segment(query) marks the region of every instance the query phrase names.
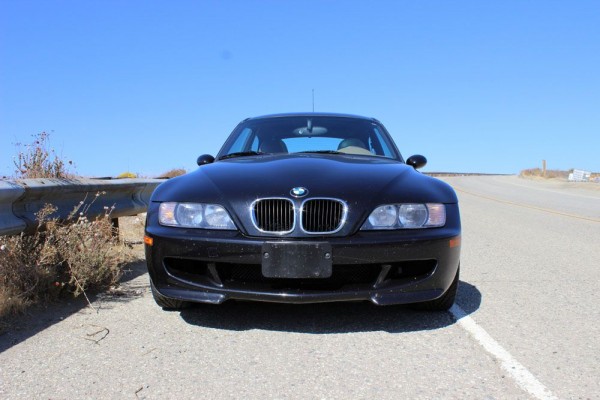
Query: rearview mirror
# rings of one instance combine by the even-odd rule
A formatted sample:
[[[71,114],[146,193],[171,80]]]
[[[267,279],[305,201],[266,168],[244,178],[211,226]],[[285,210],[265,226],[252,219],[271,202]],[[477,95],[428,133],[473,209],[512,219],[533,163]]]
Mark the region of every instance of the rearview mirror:
[[[197,164],[200,166],[212,163],[216,160],[215,159],[212,155],[206,154],[199,156],[197,160]]]
[[[421,155],[413,155],[407,159],[406,163],[414,168],[415,170],[424,167],[427,163],[427,158]]]

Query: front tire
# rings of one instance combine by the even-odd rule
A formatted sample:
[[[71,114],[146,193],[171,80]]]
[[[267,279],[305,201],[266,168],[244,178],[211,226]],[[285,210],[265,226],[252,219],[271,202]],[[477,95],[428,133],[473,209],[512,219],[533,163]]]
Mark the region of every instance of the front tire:
[[[181,310],[189,307],[189,303],[184,301],[170,298],[162,295],[158,292],[151,279],[150,282],[152,295],[157,305],[161,307],[163,310],[167,310],[174,311]]]
[[[455,301],[459,283],[460,264],[452,283],[448,289],[440,298],[433,300],[415,304],[411,306],[416,310],[431,311],[447,311],[451,308]]]

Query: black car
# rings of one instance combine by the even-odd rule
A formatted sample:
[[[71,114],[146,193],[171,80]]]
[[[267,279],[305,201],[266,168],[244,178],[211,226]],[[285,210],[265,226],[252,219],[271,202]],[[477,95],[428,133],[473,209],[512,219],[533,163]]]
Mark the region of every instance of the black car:
[[[199,157],[197,171],[165,181],[154,192],[148,209],[145,236],[145,251],[154,299],[164,309],[179,309],[193,302],[219,304],[229,299],[298,303],[367,300],[379,305],[414,303],[420,309],[447,310],[453,305],[458,286],[461,224],[456,194],[448,184],[416,171],[426,163],[425,157],[417,155],[404,160],[384,126],[377,119],[338,114],[305,113],[272,115],[246,119],[235,128],[216,157],[205,155]]]

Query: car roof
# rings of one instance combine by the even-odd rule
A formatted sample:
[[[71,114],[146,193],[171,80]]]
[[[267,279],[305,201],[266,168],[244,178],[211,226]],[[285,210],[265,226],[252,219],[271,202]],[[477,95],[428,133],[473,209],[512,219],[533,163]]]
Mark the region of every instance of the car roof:
[[[248,118],[243,121],[262,119],[280,118],[287,117],[327,117],[350,118],[359,119],[379,122],[377,119],[363,116],[348,114],[338,113],[316,112],[295,112],[293,113],[282,113],[265,115]]]

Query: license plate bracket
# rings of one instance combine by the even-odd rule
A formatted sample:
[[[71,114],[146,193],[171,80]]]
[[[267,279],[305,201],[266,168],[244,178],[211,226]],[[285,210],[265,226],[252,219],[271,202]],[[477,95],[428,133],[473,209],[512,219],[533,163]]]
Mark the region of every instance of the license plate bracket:
[[[262,245],[262,273],[264,277],[271,278],[314,279],[331,277],[332,273],[332,253],[331,244],[324,242],[313,242],[309,243],[289,242],[267,242]]]

